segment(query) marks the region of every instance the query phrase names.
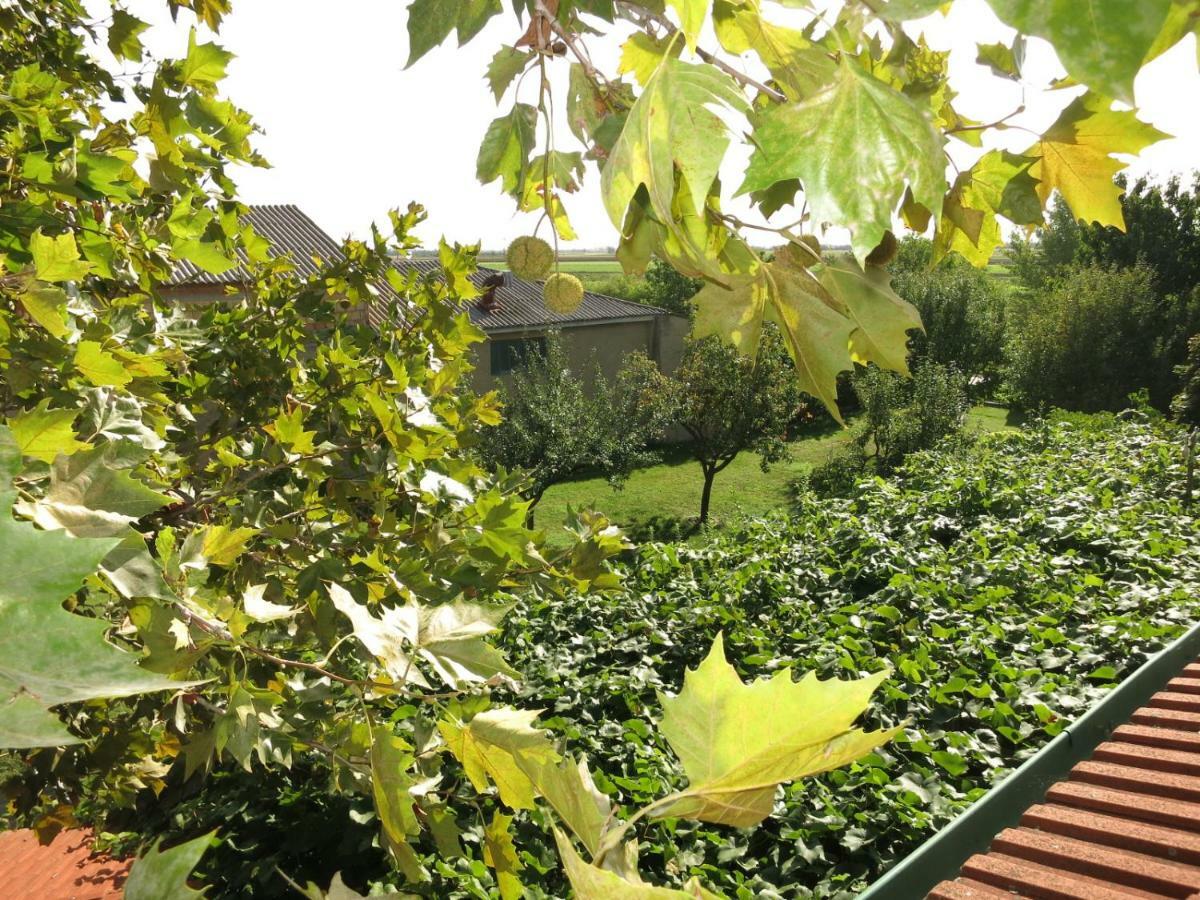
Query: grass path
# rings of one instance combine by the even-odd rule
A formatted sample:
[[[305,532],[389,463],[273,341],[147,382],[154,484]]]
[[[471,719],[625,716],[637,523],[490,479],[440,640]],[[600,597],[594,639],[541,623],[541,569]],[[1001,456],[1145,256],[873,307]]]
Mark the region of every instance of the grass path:
[[[634,472],[621,490],[615,492],[604,478],[582,479],[550,487],[537,509],[537,524],[547,530],[551,544],[558,544],[554,534],[565,519],[568,507],[597,509],[640,540],[654,535],[668,540],[684,536],[699,510],[702,477],[699,464],[679,450],[671,447],[660,464]],[[747,517],[760,516],[788,505],[790,484],[798,477],[824,462],[850,438],[848,432],[834,429],[793,442],[790,458],[762,472],[757,455],[745,451],[716,478],[710,515],[714,526],[719,528]],[[968,414],[967,428],[985,433],[1013,427],[1007,410],[999,407],[980,407]]]

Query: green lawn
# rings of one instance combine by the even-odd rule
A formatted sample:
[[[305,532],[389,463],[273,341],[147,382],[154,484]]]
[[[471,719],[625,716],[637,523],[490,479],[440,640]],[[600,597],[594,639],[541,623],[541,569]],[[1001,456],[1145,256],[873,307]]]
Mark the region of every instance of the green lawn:
[[[670,448],[662,463],[633,473],[620,491],[614,491],[604,478],[582,479],[550,487],[537,509],[538,525],[548,530],[552,544],[560,543],[554,536],[559,524],[565,520],[567,507],[598,509],[639,539],[655,536],[670,538],[686,536],[698,512],[703,478],[698,464],[676,448]],[[710,514],[713,526],[720,527],[747,517],[760,516],[788,505],[790,484],[800,475],[827,460],[849,437],[846,431],[832,430],[793,442],[791,458],[762,472],[757,455],[745,452],[716,477]],[[979,406],[968,415],[967,428],[985,433],[1012,428],[1017,424],[1006,408]]]

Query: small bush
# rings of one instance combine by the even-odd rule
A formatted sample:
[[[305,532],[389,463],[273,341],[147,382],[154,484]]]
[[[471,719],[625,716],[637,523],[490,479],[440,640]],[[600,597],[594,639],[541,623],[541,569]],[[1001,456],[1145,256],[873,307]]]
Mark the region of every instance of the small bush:
[[[1129,395],[1146,388],[1155,407],[1165,411],[1176,392],[1178,381],[1175,369],[1186,357],[1188,337],[1200,329],[1200,290],[1194,290],[1188,297],[1160,296],[1153,287],[1153,273],[1144,267],[1115,270],[1099,267],[1074,268],[1044,291],[1015,298],[1009,313],[1008,381],[1015,403],[1027,409],[1058,407],[1083,411],[1119,410],[1127,407]]]

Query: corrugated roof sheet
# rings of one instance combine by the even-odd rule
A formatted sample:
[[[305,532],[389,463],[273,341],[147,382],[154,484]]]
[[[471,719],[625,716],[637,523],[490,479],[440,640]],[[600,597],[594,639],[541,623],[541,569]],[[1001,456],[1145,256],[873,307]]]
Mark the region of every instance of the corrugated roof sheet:
[[[542,284],[517,278],[512,273],[481,266],[470,280],[483,290],[489,279],[503,277],[504,283],[495,292],[496,305],[490,309],[475,302],[465,304],[474,324],[488,332],[548,328],[627,321],[644,321],[669,314],[664,310],[585,290],[581,305],[574,311],[565,315],[554,313],[546,307],[542,295]],[[417,258],[396,262],[400,268],[413,267],[425,275],[436,274],[441,268],[436,259]]]
[[[92,852],[93,834],[86,830],[69,830],[60,832],[49,845],[41,846],[34,831],[23,830],[0,833],[0,897],[4,900],[119,900],[124,894],[123,888],[131,863]]]
[[[1028,808],[1018,826],[997,834],[988,852],[970,857],[957,879],[940,884],[928,896],[934,900],[958,900],[968,898],[1008,898],[1098,900],[1125,898],[1200,898],[1200,663],[1192,663],[1112,734],[1110,739],[1097,748],[1091,759],[1077,764],[1066,779],[1050,787],[1043,802]]]
[[[328,263],[344,259],[337,243],[296,205],[255,205],[242,220],[271,243],[271,256],[288,256],[301,276],[310,277],[319,272],[318,265],[312,261],[315,256]],[[246,266],[248,259],[243,251],[238,251],[238,257],[242,264],[219,275],[208,272],[187,261],[180,262],[170,281],[171,285],[221,285],[240,284],[250,279]]]
[[[495,307],[483,308],[474,303],[465,304],[474,323],[486,331],[533,329],[623,321],[647,320],[667,313],[660,309],[588,291],[578,309],[567,315],[554,314],[544,306],[541,283],[528,282],[482,266],[471,280],[481,288],[493,277],[503,276],[506,283],[495,292]],[[324,262],[336,262],[344,259],[338,244],[296,205],[255,205],[243,219],[271,243],[272,256],[288,256],[302,277],[311,277],[320,270],[314,256]],[[242,264],[219,275],[207,272],[187,261],[180,263],[168,284],[178,287],[196,285],[221,286],[241,284],[249,279],[246,254],[238,252]],[[417,258],[396,261],[402,270],[412,266],[425,275],[437,273],[441,266],[435,258]],[[377,304],[397,303],[401,300],[388,285],[379,285],[380,299]],[[381,309],[372,309],[371,321],[377,324],[382,320]]]

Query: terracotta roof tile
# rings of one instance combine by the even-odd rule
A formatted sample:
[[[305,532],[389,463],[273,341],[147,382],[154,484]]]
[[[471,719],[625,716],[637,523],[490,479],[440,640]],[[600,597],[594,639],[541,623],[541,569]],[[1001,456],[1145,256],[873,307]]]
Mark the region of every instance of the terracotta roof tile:
[[[4,900],[117,900],[123,896],[123,885],[131,863],[93,852],[91,831],[72,830],[60,832],[49,845],[40,846],[34,832],[25,830],[0,833],[0,897]]]

